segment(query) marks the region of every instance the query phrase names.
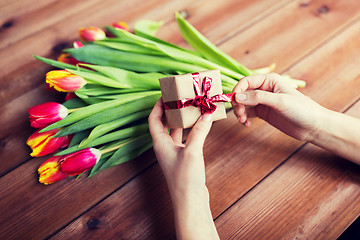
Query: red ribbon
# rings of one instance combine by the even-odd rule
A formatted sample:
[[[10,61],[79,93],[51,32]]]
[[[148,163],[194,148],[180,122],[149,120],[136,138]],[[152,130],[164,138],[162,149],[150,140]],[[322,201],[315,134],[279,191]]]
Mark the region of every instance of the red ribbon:
[[[166,102],[165,101],[164,106],[165,110],[175,109],[179,109],[191,106],[199,107],[201,111],[201,114],[206,113],[213,113],[217,107],[214,103],[219,102],[229,102],[234,100],[235,93],[224,94],[220,94],[210,97],[209,94],[212,82],[212,79],[208,77],[204,77],[202,81],[202,89],[205,95],[201,96],[201,81],[199,73],[193,73],[193,83],[195,94],[195,98],[187,98],[174,101]]]

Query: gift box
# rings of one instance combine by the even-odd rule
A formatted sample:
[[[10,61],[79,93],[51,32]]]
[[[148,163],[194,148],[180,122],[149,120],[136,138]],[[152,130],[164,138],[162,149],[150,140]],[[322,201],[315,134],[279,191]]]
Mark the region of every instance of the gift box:
[[[220,70],[209,70],[202,72],[171,76],[159,79],[168,127],[171,128],[187,128],[192,127],[204,112],[212,113],[212,120],[214,121],[226,118],[225,102],[231,101],[233,97],[233,94],[222,94],[222,88]]]

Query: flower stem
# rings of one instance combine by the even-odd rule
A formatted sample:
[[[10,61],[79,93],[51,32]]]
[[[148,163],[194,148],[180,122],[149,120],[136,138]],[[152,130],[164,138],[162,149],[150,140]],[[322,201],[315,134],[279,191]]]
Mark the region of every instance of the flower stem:
[[[105,149],[101,150],[100,151],[102,155],[109,152],[116,150],[123,146],[125,143],[120,143],[122,144],[119,144],[115,146]]]
[[[83,108],[84,107],[79,107],[81,108],[68,109],[68,113],[70,113],[74,112]]]

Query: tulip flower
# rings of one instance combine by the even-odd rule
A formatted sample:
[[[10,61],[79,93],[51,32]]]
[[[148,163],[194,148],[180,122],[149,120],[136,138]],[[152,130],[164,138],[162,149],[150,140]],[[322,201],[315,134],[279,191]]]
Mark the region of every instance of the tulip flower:
[[[31,126],[35,128],[43,128],[50,125],[55,122],[59,121],[67,116],[69,111],[66,107],[61,104],[54,102],[48,102],[32,107],[28,110],[30,122],[31,122]]]
[[[75,48],[79,48],[84,46],[84,44],[79,41],[74,41],[73,46]]]
[[[115,28],[122,29],[126,31],[129,31],[128,25],[124,22],[115,22],[117,23],[113,23],[112,26]]]
[[[60,171],[60,164],[61,156],[53,156],[47,160],[38,168],[39,178],[39,182],[44,184],[47,185],[61,180],[67,177],[69,175]]]
[[[39,182],[47,185],[63,179],[69,176],[77,175],[91,169],[99,160],[101,156],[100,150],[93,148],[88,148],[77,152],[62,156],[56,156],[52,157],[44,162],[38,169],[39,177]]]
[[[60,168],[62,172],[66,173],[71,176],[80,174],[94,167],[99,160],[101,156],[101,151],[95,148],[86,148],[88,149],[81,150],[77,152],[66,155],[61,158],[61,166]]]
[[[80,38],[84,41],[93,42],[91,41],[101,40],[106,38],[106,34],[105,33],[102,29],[95,27],[90,27],[86,28],[80,28],[79,30],[79,34]]]
[[[87,83],[86,80],[79,76],[73,74],[65,70],[53,70],[55,71],[51,71],[46,74],[46,81],[49,85],[49,86],[54,88],[58,91],[65,92],[73,92],[79,89],[80,89]]]
[[[31,135],[28,139],[27,141],[27,145],[29,145],[32,150],[31,156],[33,157],[37,157],[44,156],[46,155],[54,152],[61,148],[67,147],[69,145],[71,138],[70,136],[54,137],[53,136],[59,131],[58,129],[54,129],[54,130],[47,131],[42,133],[39,133],[40,130],[38,130]]]
[[[77,60],[68,53],[62,53],[58,58],[57,60],[60,62],[70,64],[75,66],[80,63],[83,63]]]

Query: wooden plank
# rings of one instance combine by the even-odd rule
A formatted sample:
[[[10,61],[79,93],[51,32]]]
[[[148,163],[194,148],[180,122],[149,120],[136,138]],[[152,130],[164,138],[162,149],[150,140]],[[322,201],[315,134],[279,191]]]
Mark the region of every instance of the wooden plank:
[[[204,148],[206,164],[207,182],[210,193],[213,216],[217,217],[240,198],[265,177],[298,148],[303,144],[288,137],[261,121],[255,120],[251,128],[243,128],[237,124],[231,113],[228,119],[215,123]],[[160,232],[160,238],[166,238],[174,235],[173,223],[169,221],[171,214],[171,203],[167,196],[159,194],[164,192],[165,182],[159,183],[157,179],[153,180],[150,176],[157,176],[159,171],[157,165],[149,169],[130,183],[117,191],[56,234],[53,239],[64,238],[89,238],[93,233],[110,239],[115,236],[131,239],[148,239],[150,235],[158,237]],[[343,110],[359,98],[359,93],[353,89],[359,89],[360,82],[358,80],[360,69],[355,67],[353,71],[342,67],[351,61],[356,65],[360,62],[360,55],[353,49],[359,49],[359,43],[352,44],[360,32],[360,22],[354,25],[291,68],[290,72],[307,76],[308,84],[307,90],[311,97],[316,97],[319,92],[320,98],[317,99],[320,103],[339,111]],[[318,148],[315,152],[311,151],[303,157],[307,164],[312,164],[311,158],[319,159],[319,163],[314,170],[322,172],[316,176],[321,179],[311,178],[311,182],[320,181],[319,185],[330,192],[324,192],[322,199],[326,197],[341,185],[333,185],[339,181],[332,181],[327,188],[321,184],[326,184],[326,180],[339,174],[338,180],[346,177],[346,170],[354,166],[344,161],[339,161],[337,157],[325,152],[318,153]],[[356,188],[352,186],[348,188],[344,185],[346,192],[334,202],[345,203],[333,214],[344,219],[337,230],[342,229],[353,220],[358,211],[351,212],[343,211],[347,205],[343,200]],[[236,224],[237,219],[225,223],[229,217],[222,217],[225,213],[218,219],[224,219],[224,225],[218,226],[222,236],[226,235],[227,229]],[[91,230],[83,225],[93,216],[101,223],[105,224]],[[296,179],[298,172],[306,174],[304,170],[294,167],[293,172],[285,175],[281,183],[291,186],[287,181],[293,173]],[[138,201],[143,201],[144,195],[140,192],[144,189],[153,189],[146,198],[160,204],[153,206],[147,200],[139,206]],[[342,76],[342,97],[335,100],[330,99],[338,92],[337,76]],[[132,218],[128,218],[129,211],[134,216],[140,215],[154,224],[150,226]],[[251,211],[258,203],[248,200],[248,204],[245,208],[242,204],[235,204],[243,209],[242,213]],[[136,237],[129,236],[122,226],[122,219],[127,219],[125,226],[131,226],[129,232],[136,232]],[[326,75],[318,77],[323,68],[315,69],[322,64],[329,67]],[[170,213],[160,220],[153,216],[164,212]],[[319,89],[315,83],[327,82],[328,87]],[[108,223],[120,224],[113,231],[109,231]],[[329,170],[329,175],[324,175],[325,179],[321,180],[324,169]],[[257,199],[264,199],[258,190],[256,192]],[[112,215],[100,214],[104,208]],[[338,55],[339,48],[348,59]],[[315,187],[311,200],[315,198],[316,192],[319,188]],[[290,198],[294,203],[303,206],[296,199]],[[277,212],[271,211],[266,213],[269,217]],[[267,185],[268,189],[274,178],[270,178]],[[283,226],[282,221],[277,225],[277,230]],[[226,143],[221,145],[221,151],[219,151],[219,142]],[[359,196],[355,194],[349,201]],[[278,224],[273,219],[268,220]],[[301,160],[292,162],[297,164]],[[254,235],[248,235],[250,239]],[[335,203],[330,201],[329,205]],[[235,216],[240,218],[241,214]],[[327,63],[323,64],[326,58]],[[266,192],[271,194],[270,190]]]
[[[86,1],[84,2],[65,0],[53,2],[42,9],[37,9],[37,11],[33,11],[26,14],[22,14],[17,16],[12,16],[12,22],[17,23],[6,29],[2,34],[3,39],[0,43],[0,49],[4,48],[11,45],[32,34],[36,34],[40,31],[46,28],[51,28],[55,24],[62,21],[70,16],[74,16],[83,11],[87,8],[95,8],[96,0]],[[27,2],[33,2],[32,5],[36,5],[32,0]],[[67,7],[67,6],[71,5],[71,8]]]
[[[17,25],[17,21],[16,20],[19,16],[24,15],[28,13],[36,11],[40,9],[48,6],[57,1],[55,0],[41,0],[33,1],[11,0],[2,0],[0,3],[0,8],[1,12],[0,19],[1,30],[5,30],[15,25]]]
[[[217,44],[233,36],[275,12],[291,2],[291,0],[255,0],[251,1],[243,0],[234,1],[230,0],[222,1],[211,0],[204,4],[191,5],[191,6],[184,9],[189,21],[202,33],[215,44]],[[179,32],[179,30],[176,22],[173,18],[166,26],[166,28],[160,29],[157,35],[159,38],[166,39],[171,42],[183,46],[187,46]]]
[[[360,167],[354,164],[333,155],[311,144],[307,144],[304,148],[299,151],[229,209],[216,220],[216,224],[222,239],[336,239],[360,214]],[[360,100],[349,111],[350,115],[360,118]]]
[[[1,196],[0,201],[1,211],[0,220],[0,239],[21,239],[25,236],[29,239],[43,239],[52,234],[62,226],[71,221],[81,213],[106,197],[133,177],[151,164],[154,157],[152,152],[148,152],[140,158],[124,164],[117,166],[98,174],[88,180],[84,174],[77,182],[73,179],[69,178],[57,183],[47,186],[38,183],[38,177],[36,173],[38,167],[45,158],[34,159],[20,166],[0,179]]]
[[[230,53],[238,59],[245,65],[251,68],[256,68],[260,66],[267,66],[273,63],[277,64],[276,72],[282,72],[295,61],[301,57],[305,56],[314,49],[322,42],[331,36],[336,35],[338,30],[342,28],[360,16],[359,7],[360,9],[360,1],[354,0],[343,0],[339,1],[325,0],[316,0],[309,2],[294,1],[279,11],[250,28],[220,46],[224,51]]]

